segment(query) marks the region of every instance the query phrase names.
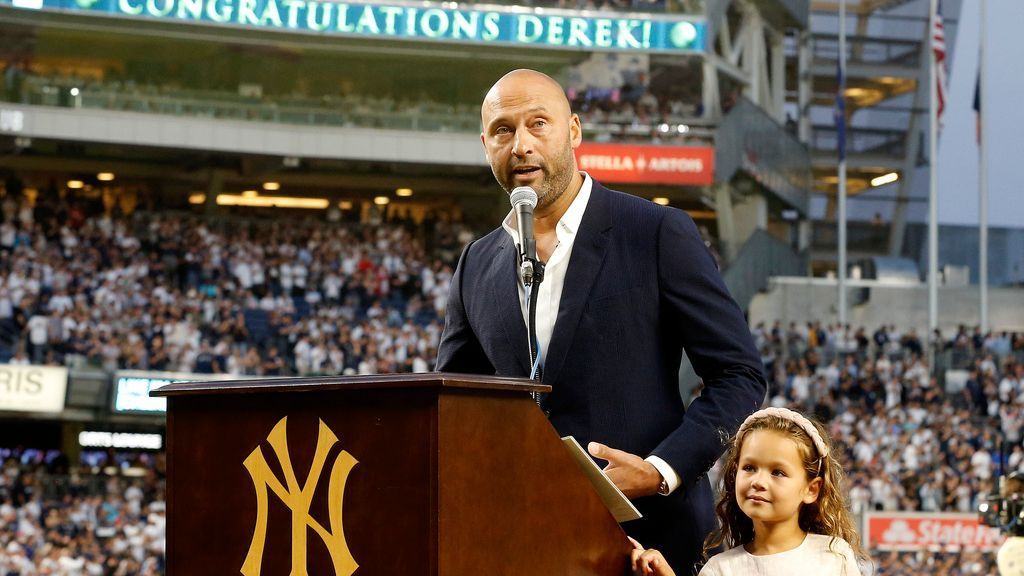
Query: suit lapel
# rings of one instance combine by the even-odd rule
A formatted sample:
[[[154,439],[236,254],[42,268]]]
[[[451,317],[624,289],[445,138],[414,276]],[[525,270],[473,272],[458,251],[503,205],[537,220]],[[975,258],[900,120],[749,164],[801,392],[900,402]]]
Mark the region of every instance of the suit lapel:
[[[518,290],[518,273],[516,269],[516,256],[514,247],[508,235],[503,233],[496,255],[489,264],[484,285],[490,286],[492,306],[497,310],[498,321],[523,375],[528,376],[530,372],[530,363],[528,333],[523,317]]]
[[[574,243],[559,304],[559,310],[544,364],[543,379],[545,383],[554,385],[573,341],[580,318],[602,265],[607,249],[608,234],[611,224],[608,207],[610,192],[594,181],[590,198]]]

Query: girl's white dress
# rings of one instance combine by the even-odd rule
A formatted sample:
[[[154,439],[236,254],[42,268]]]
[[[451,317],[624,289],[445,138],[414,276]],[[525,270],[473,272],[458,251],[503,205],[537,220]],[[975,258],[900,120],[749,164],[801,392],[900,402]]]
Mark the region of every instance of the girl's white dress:
[[[830,536],[808,533],[801,545],[791,550],[769,555],[753,555],[746,551],[742,545],[712,557],[700,572],[698,576],[791,576],[795,575],[816,576],[861,576],[852,547],[844,540],[837,537],[833,543]],[[814,570],[808,574],[802,571]]]

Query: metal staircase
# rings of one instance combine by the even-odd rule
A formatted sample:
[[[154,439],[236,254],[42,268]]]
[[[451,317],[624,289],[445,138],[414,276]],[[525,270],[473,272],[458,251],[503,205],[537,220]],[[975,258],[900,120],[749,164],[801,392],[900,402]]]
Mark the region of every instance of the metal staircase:
[[[906,225],[906,209],[915,167],[925,162],[922,157],[922,130],[927,124],[929,57],[927,3],[919,0],[847,0],[846,111],[848,195],[852,198],[870,192],[870,198],[889,198],[893,211],[879,219],[887,229],[886,242],[871,241],[869,252],[860,256],[902,256]],[[790,65],[799,75],[800,90],[789,95],[803,107],[801,132],[811,146],[815,192],[825,194],[828,199],[824,222],[835,222],[836,214],[838,136],[833,117],[837,83],[838,45],[838,2],[812,2],[809,34],[790,55]],[[812,270],[819,274],[836,268],[835,240],[828,235],[815,234],[812,240],[811,260]],[[891,190],[879,195],[873,189],[872,180],[893,173],[897,175],[895,195]],[[951,19],[946,18],[947,30]]]

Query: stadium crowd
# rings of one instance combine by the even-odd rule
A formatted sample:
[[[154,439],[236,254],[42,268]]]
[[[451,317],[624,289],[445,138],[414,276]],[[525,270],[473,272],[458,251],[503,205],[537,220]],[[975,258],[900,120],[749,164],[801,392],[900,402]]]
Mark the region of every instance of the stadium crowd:
[[[101,476],[82,474],[78,467],[61,466],[59,457],[44,461],[43,454],[13,453],[6,458],[0,471],[0,576],[156,576],[164,573],[164,552],[166,529],[163,459],[143,456],[132,468],[143,473],[139,478],[128,478],[117,475]]]
[[[45,213],[19,211],[5,202],[0,208],[11,215],[0,227],[0,325],[25,338],[23,346],[10,349],[11,362],[90,365],[108,370],[134,369],[244,375],[333,374],[426,371],[433,359],[442,324],[452,262],[472,235],[464,226],[434,219],[416,227],[407,222],[376,225],[307,222],[300,226],[272,223],[208,221],[187,217],[85,218],[76,206]]]
[[[873,333],[847,326],[814,324],[783,326],[778,322],[769,327],[762,323],[752,329],[770,380],[769,404],[802,410],[826,424],[842,450],[848,473],[850,506],[856,515],[870,511],[975,512],[988,496],[998,493],[997,474],[1024,469],[1021,435],[1024,404],[1024,334],[968,332],[963,326],[950,339],[937,332],[925,342],[913,329],[903,332],[891,325],[878,327]],[[922,574],[995,574],[994,556],[968,550],[913,553],[875,553],[877,574],[899,576]],[[925,360],[930,355],[967,368],[970,373],[961,390],[952,392],[941,384]]]
[[[8,334],[10,362],[90,365],[111,371],[124,368],[246,375],[363,374],[430,370],[436,351],[452,269],[463,245],[475,236],[467,227],[434,217],[424,222],[355,223],[210,220],[195,216],[150,214],[118,219],[88,212],[81,205],[55,202],[30,209],[7,198],[0,205],[0,335]],[[873,510],[973,512],[992,491],[999,470],[1024,469],[1021,411],[1024,407],[1024,334],[984,334],[964,328],[952,335],[933,334],[929,339],[889,325],[870,331],[835,325],[774,323],[751,328],[768,373],[770,404],[799,408],[826,423],[842,448],[849,473],[849,498],[855,514]],[[0,476],[0,575],[149,575],[162,573],[164,521],[161,458],[141,463],[145,478],[106,477],[101,483],[83,481],[110,469],[68,467],[68,476],[53,473],[52,464],[15,456],[5,460]],[[877,575],[898,576],[927,573],[995,574],[993,554],[971,551],[910,554],[873,551]],[[969,371],[962,388],[952,392],[930,370],[929,357],[951,359]]]

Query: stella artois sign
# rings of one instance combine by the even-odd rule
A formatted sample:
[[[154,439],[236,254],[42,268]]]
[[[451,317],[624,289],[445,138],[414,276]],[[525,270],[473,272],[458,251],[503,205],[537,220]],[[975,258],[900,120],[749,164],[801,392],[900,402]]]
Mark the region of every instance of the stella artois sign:
[[[714,147],[603,144],[583,143],[576,151],[579,168],[587,172],[598,181],[611,184],[620,183],[674,185],[709,185],[713,183]]]

